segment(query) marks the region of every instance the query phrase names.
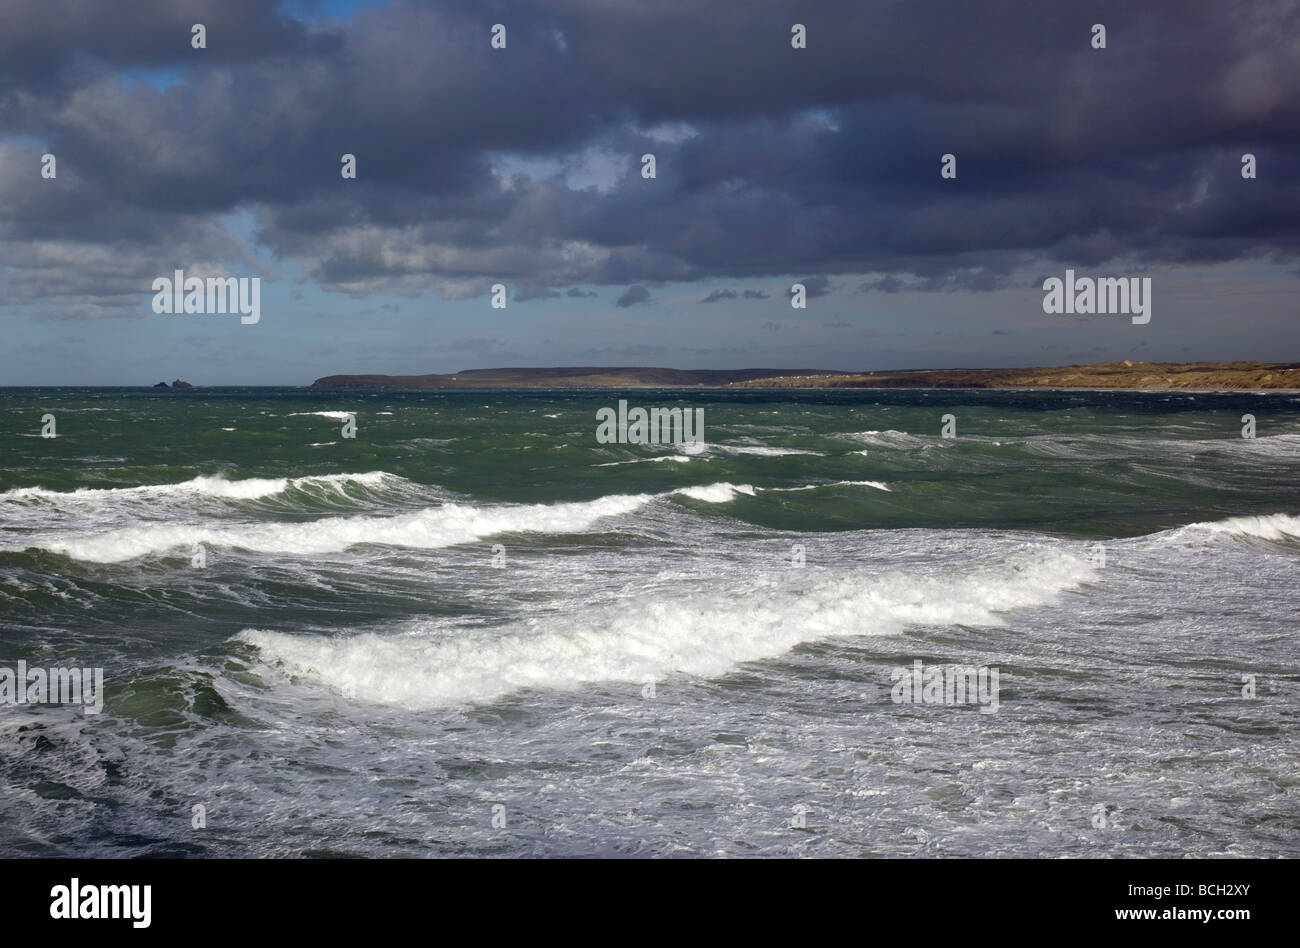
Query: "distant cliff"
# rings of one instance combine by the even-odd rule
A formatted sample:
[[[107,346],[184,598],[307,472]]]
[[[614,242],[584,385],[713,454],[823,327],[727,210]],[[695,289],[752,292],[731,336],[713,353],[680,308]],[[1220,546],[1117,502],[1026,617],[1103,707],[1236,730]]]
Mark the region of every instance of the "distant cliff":
[[[1244,390],[1280,389],[1300,391],[1300,363],[1225,362],[1151,363],[1125,360],[1120,362],[1016,369],[966,369],[906,370],[854,373],[830,370],[794,369],[687,370],[635,367],[541,368],[507,368],[467,370],[455,374],[407,376],[373,375],[332,375],[315,380],[313,388],[364,388],[387,387],[420,389],[562,387],[698,387],[721,386],[756,388],[814,387],[947,388],[1030,388]]]
[[[692,387],[721,386],[753,379],[775,376],[823,377],[838,374],[830,370],[792,369],[687,370],[646,367],[562,367],[558,368],[501,368],[468,370],[452,374],[435,374],[412,376],[368,375],[333,375],[317,379],[312,386],[316,388],[364,388],[385,387],[426,389],[500,387],[652,387],[683,386]]]
[[[1168,390],[1258,390],[1269,389],[1300,390],[1300,363],[1221,362],[1173,363],[1124,362],[1016,369],[960,369],[881,371],[812,379],[777,377],[742,380],[732,384],[738,387],[963,388],[1019,388]]]

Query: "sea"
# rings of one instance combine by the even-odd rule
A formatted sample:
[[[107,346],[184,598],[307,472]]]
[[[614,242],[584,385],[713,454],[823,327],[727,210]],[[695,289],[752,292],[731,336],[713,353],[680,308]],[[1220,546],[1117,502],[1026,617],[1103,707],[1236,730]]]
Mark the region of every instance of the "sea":
[[[1300,551],[1300,395],[1242,393],[812,389],[406,390],[8,388],[0,391],[0,840],[5,854],[39,857],[1294,857],[1300,854],[1300,670],[1296,637]],[[605,443],[597,438],[599,411],[628,407],[703,409],[702,444]],[[55,670],[102,671],[94,702],[67,687],[54,694]]]

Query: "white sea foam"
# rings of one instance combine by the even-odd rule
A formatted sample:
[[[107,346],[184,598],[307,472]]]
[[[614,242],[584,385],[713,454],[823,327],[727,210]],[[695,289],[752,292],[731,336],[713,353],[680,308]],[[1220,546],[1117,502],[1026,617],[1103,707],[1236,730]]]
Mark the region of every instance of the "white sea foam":
[[[640,683],[678,673],[715,678],[742,663],[776,657],[801,643],[837,636],[899,634],[912,625],[1000,625],[1004,611],[1051,602],[1062,592],[1096,576],[1085,561],[1058,550],[1042,549],[943,575],[843,571],[831,576],[784,572],[723,590],[703,579],[667,598],[634,598],[598,606],[579,606],[561,614],[529,619],[495,632],[435,626],[382,634],[373,632],[329,638],[247,628],[237,638],[259,649],[263,661],[314,680],[354,700],[418,709],[490,700],[524,688],[571,690],[591,681]]]
[[[321,475],[292,478],[252,478],[233,480],[211,476],[200,476],[183,482],[122,488],[81,488],[71,491],[56,491],[38,487],[16,488],[0,493],[0,501],[38,498],[56,503],[61,502],[112,501],[116,499],[181,497],[198,495],[234,499],[256,499],[280,493],[291,487],[340,486],[350,483],[378,486],[387,478],[397,478],[382,471],[364,473]]]
[[[41,540],[39,548],[90,562],[111,563],[177,550],[186,550],[197,544],[283,554],[332,554],[362,543],[429,549],[467,543],[489,535],[513,532],[571,533],[586,530],[603,517],[629,513],[653,499],[653,495],[614,495],[587,502],[481,508],[453,503],[395,516],[362,516],[330,517],[302,523],[280,522],[213,526],[161,523],[128,526],[89,537],[80,536]]]
[[[897,449],[913,449],[927,447],[932,441],[925,438],[896,430],[890,429],[885,431],[873,430],[841,433],[837,436],[875,447]]]
[[[755,489],[749,485],[735,485],[728,483],[716,483],[714,484],[683,488],[673,492],[698,500],[711,503],[721,503],[733,500],[739,493],[751,496],[755,495]]]
[[[808,485],[790,488],[759,488],[763,490],[767,490],[775,492],[788,492],[814,490],[828,487],[845,486],[866,486],[888,492],[892,489],[883,482],[866,480],[860,481],[842,480],[826,484],[816,485]]]
[[[1089,433],[1064,437],[1054,434],[1033,435],[1017,439],[1002,439],[1001,443],[1022,444],[1035,454],[1062,459],[1095,460],[1118,457],[1155,456],[1192,459],[1210,452],[1229,452],[1243,456],[1260,456],[1270,459],[1294,459],[1300,457],[1300,435],[1289,433],[1262,435],[1252,439],[1240,438],[1238,428],[1230,427],[1220,435],[1200,438],[1175,438],[1155,436],[1154,432],[1144,435],[1117,433]],[[1162,428],[1161,435],[1174,428],[1206,432],[1205,426],[1194,429],[1186,425]],[[965,436],[965,440],[991,440]]]
[[[303,416],[316,416],[339,420],[345,420],[355,416],[356,412],[332,411],[318,411],[316,412],[299,412],[289,413],[288,417]]]
[[[735,455],[749,455],[765,457],[771,457],[797,455],[826,456],[823,452],[802,449],[761,445],[736,445],[708,442],[707,447],[711,450],[716,450]]]
[[[91,562],[116,563],[144,556],[186,551],[198,544],[268,553],[309,555],[341,552],[360,543],[428,549],[467,543],[494,534],[514,532],[573,533],[589,529],[603,518],[628,514],[655,500],[678,494],[709,503],[724,503],[742,495],[755,495],[753,486],[719,483],[684,488],[659,494],[610,495],[590,501],[553,504],[482,506],[454,502],[391,516],[362,515],[326,517],[306,522],[208,523],[138,522],[87,536],[82,529],[73,534],[14,537],[3,549],[37,548]],[[350,481],[377,485],[392,477],[395,486],[409,486],[409,482],[379,471],[366,475],[336,475],[296,479],[282,484],[273,480],[222,482],[206,489],[225,490],[232,485],[243,485],[233,494],[218,494],[243,498],[269,497],[291,484],[301,487],[339,485]]]
[[[1281,513],[1275,514],[1232,517],[1217,521],[1195,523],[1170,531],[1166,535],[1174,539],[1182,538],[1191,533],[1282,541],[1300,539],[1300,517]]]
[[[665,455],[656,457],[632,459],[630,460],[611,462],[606,462],[593,465],[597,467],[626,465],[631,464],[664,462],[687,463],[694,460],[707,460],[707,458],[701,458],[682,455]]]

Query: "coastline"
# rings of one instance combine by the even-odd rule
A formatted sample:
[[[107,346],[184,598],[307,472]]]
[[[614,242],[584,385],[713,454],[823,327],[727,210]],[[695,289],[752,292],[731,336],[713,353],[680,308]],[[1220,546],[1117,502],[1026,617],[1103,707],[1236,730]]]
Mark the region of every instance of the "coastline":
[[[828,370],[775,370],[771,369],[695,370],[637,367],[476,369],[457,373],[414,376],[378,375],[334,375],[317,378],[310,387],[321,391],[392,389],[417,390],[526,389],[661,389],[674,388],[754,390],[852,388],[868,389],[961,390],[1216,392],[1300,392],[1300,363],[1224,362],[1152,363],[1128,361],[1047,367],[884,370],[854,373]]]

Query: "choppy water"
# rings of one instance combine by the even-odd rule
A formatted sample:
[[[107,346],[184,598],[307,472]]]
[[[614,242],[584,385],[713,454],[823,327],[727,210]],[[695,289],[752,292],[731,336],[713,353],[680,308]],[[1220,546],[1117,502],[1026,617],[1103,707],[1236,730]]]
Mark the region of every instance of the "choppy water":
[[[1092,393],[544,391],[318,393],[295,388],[180,392],[0,390],[0,666],[103,666],[104,713],[51,705],[0,706],[0,838],[7,852],[36,855],[1288,855],[1300,854],[1296,568],[1300,547],[1300,400],[1296,396]],[[595,411],[622,396],[633,405],[704,407],[706,450],[694,456],[659,447],[597,444]],[[893,702],[891,672],[917,660],[998,668],[998,709]],[[356,413],[357,438],[343,438],[340,412]],[[1241,438],[1242,414],[1257,416],[1258,438]],[[55,414],[58,438],[40,438],[43,413]],[[956,415],[957,438],[940,437],[942,414]],[[192,828],[193,805],[206,806],[206,828]]]

